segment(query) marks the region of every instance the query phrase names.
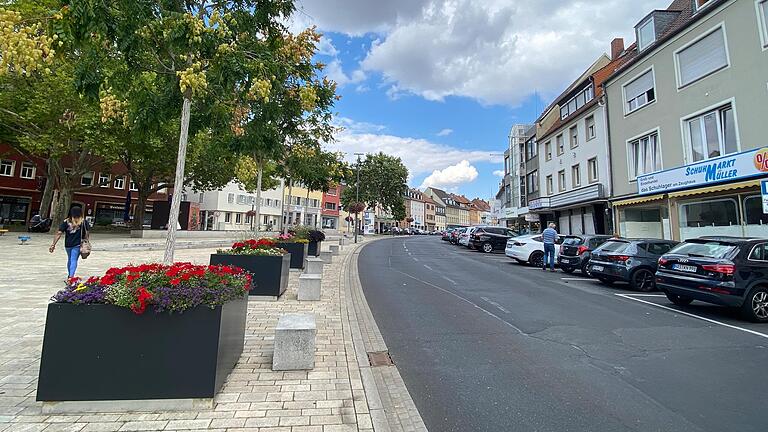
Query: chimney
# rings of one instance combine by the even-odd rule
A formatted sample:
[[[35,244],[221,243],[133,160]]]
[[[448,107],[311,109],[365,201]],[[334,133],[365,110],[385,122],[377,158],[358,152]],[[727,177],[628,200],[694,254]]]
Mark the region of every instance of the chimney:
[[[615,60],[623,53],[625,49],[624,42],[624,38],[615,38],[611,43],[611,60]]]

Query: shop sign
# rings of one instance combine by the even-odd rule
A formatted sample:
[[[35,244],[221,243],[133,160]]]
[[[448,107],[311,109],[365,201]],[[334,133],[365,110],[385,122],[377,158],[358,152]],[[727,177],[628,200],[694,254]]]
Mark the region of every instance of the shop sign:
[[[525,221],[528,222],[539,222],[539,217],[537,214],[533,214],[530,213],[526,214],[525,215]]]
[[[768,214],[768,180],[763,180],[761,183],[762,200],[763,208],[763,212],[764,214]]]
[[[531,210],[535,210],[545,208],[549,208],[550,206],[550,199],[548,198],[541,198],[530,201],[529,202],[528,208]]]
[[[643,195],[707,186],[739,180],[768,175],[768,147],[707,160],[693,164],[641,176],[637,178],[638,194]]]

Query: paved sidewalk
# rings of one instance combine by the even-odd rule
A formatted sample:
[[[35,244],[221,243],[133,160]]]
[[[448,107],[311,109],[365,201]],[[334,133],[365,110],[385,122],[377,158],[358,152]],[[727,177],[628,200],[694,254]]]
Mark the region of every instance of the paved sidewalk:
[[[241,359],[218,396],[213,410],[172,412],[104,413],[81,415],[44,415],[35,395],[46,308],[49,298],[63,283],[66,263],[63,249],[51,256],[47,251],[48,243],[39,240],[22,247],[14,237],[0,239],[0,344],[4,348],[0,353],[0,431],[74,431],[200,430],[286,432],[367,432],[388,430],[416,430],[390,427],[390,421],[372,418],[387,409],[380,403],[398,404],[381,388],[389,383],[378,379],[371,383],[368,364],[360,362],[361,351],[368,349],[359,338],[360,319],[356,318],[355,306],[360,306],[361,298],[351,301],[347,279],[357,265],[353,252],[359,249],[359,245],[347,245],[331,265],[326,266],[323,279],[323,296],[321,302],[297,302],[296,295],[299,271],[292,271],[287,293],[277,302],[249,302],[245,349]],[[271,367],[274,327],[280,315],[291,312],[314,312],[317,317],[317,362],[314,370],[297,372],[272,372]],[[101,274],[109,267],[132,263],[158,261],[162,256],[162,251],[98,251],[81,263],[79,275]],[[176,260],[207,263],[212,249],[177,250]],[[366,334],[378,334],[371,316],[364,326]],[[88,329],[73,329],[73,337],[88,337]],[[407,391],[401,380],[392,387],[398,392]]]

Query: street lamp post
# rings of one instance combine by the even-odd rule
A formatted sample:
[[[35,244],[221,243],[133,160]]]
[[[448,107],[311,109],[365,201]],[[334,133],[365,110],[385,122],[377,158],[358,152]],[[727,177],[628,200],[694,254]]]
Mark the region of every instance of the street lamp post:
[[[359,175],[360,161],[360,157],[364,153],[354,153],[357,157],[356,174],[356,203],[359,203]],[[359,211],[355,213],[355,222],[354,243],[358,243],[359,218]]]

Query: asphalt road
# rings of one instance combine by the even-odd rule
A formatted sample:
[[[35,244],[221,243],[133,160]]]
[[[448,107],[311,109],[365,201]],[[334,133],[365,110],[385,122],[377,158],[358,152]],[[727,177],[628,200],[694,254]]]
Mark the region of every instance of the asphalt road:
[[[450,245],[436,237],[399,237],[373,242],[361,250],[359,269],[364,292],[392,356],[430,432],[459,431],[677,431],[768,431],[768,326],[742,322],[732,311],[696,303],[680,312],[662,297],[641,295],[572,275],[545,272],[514,263],[502,254],[489,255]]]

